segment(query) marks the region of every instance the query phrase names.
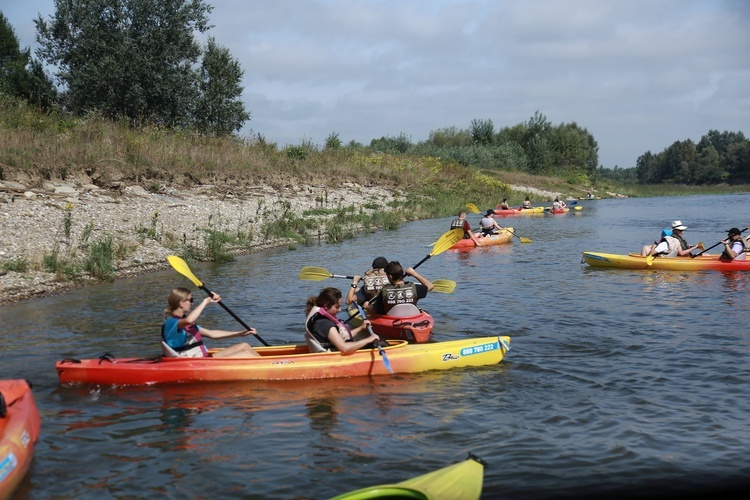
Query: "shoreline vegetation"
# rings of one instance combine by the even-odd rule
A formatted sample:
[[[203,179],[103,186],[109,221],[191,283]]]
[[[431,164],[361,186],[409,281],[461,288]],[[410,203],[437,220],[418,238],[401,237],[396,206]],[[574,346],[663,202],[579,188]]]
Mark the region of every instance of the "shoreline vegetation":
[[[154,127],[134,128],[93,115],[81,119],[41,113],[19,101],[0,99],[0,223],[2,227],[0,253],[0,304],[51,294],[96,282],[114,280],[168,267],[165,256],[175,254],[189,261],[229,261],[235,256],[276,247],[333,243],[365,233],[397,228],[402,222],[453,215],[468,202],[492,208],[504,198],[516,206],[527,196],[539,204],[560,197],[577,200],[590,192],[598,197],[638,196],[648,192],[648,186],[618,186],[585,178],[569,179],[474,167],[435,157],[391,154],[364,147],[342,147],[333,134],[323,147],[307,142],[281,148],[258,137],[252,140],[233,137],[209,137],[194,132],[170,131]],[[658,187],[647,195],[706,193],[709,189]],[[715,192],[743,191],[742,186],[717,186]]]

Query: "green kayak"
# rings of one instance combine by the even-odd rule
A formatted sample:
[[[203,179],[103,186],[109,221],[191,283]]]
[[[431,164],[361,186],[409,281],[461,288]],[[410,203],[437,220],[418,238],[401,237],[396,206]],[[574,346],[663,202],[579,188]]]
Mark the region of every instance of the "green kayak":
[[[336,496],[332,500],[354,499],[361,500],[385,498],[422,499],[446,499],[451,498],[464,500],[479,499],[482,489],[484,468],[486,464],[482,459],[470,453],[465,461],[398,483],[369,487]]]

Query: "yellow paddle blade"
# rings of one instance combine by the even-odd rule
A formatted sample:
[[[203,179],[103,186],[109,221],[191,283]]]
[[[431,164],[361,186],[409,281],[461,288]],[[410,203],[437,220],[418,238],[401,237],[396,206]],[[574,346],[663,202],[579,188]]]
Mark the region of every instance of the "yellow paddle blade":
[[[456,228],[445,233],[439,238],[435,244],[431,253],[429,254],[431,257],[439,254],[450,248],[454,245],[460,240],[463,239],[464,232],[461,228]]]
[[[523,237],[519,237],[522,243],[526,244],[528,243],[532,243],[533,241],[531,239]]]
[[[194,285],[198,287],[202,287],[203,283],[193,274],[187,264],[183,259],[179,257],[174,255],[169,255],[167,259],[169,263],[176,271],[189,279]]]
[[[435,292],[449,294],[455,290],[456,286],[456,282],[451,280],[441,279],[437,279],[432,281],[434,286],[433,291]]]
[[[705,250],[705,247],[702,241],[698,243],[697,246],[700,250]]]
[[[299,273],[298,278],[302,280],[320,281],[332,277],[334,276],[326,269],[321,267],[313,266],[306,266],[301,269]]]
[[[477,206],[471,203],[466,203],[466,207],[472,212],[477,214],[481,213]]]
[[[646,262],[647,266],[651,266],[652,265],[654,260],[654,256],[652,255],[650,255],[646,257]]]
[[[584,208],[581,205],[577,205],[573,207],[575,211],[576,210],[581,210]]]

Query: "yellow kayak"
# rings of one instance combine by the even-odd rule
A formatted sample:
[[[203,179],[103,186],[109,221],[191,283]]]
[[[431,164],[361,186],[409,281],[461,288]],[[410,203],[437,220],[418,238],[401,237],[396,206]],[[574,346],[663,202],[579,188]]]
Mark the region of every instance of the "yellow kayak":
[[[470,500],[479,499],[482,491],[484,469],[486,464],[482,459],[470,453],[467,459],[462,462],[407,480],[397,483],[368,487],[337,496],[331,500],[362,500],[386,498],[422,499],[426,500],[435,499],[451,499]]]

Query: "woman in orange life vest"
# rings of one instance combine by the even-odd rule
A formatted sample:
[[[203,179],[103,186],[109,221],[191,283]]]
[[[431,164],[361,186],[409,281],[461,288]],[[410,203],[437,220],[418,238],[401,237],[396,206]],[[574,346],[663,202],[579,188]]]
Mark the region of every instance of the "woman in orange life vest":
[[[384,269],[388,262],[386,258],[381,256],[374,259],[371,269],[365,272],[363,276],[355,275],[346,296],[345,304],[351,304],[356,301],[358,304],[363,305],[369,300],[373,299],[379,293],[383,286],[389,283],[388,279],[385,273]],[[363,282],[363,286],[358,288],[359,282]]]
[[[435,287],[430,281],[423,277],[410,267],[404,271],[401,265],[398,261],[391,261],[385,268],[390,284],[383,287],[373,306],[375,312],[379,314],[385,314],[396,305],[406,303],[410,303],[416,305],[419,299],[423,298]],[[419,284],[404,282],[404,275],[412,276],[418,280]]]
[[[370,325],[370,321],[366,320],[359,326],[350,330],[345,323],[339,320],[336,316],[341,309],[341,303],[342,295],[340,289],[329,287],[322,290],[317,297],[312,296],[307,300],[306,311],[307,316],[305,325],[307,333],[313,337],[324,349],[337,350],[344,355],[353,353],[357,350],[365,347],[379,339],[378,335],[372,334],[364,338],[354,339]]]
[[[207,305],[211,303],[217,303],[222,299],[216,292],[210,297],[206,297],[190,312],[194,300],[189,289],[179,287],[172,290],[168,298],[168,307],[164,310],[165,320],[162,326],[162,340],[182,357],[204,357],[209,356],[208,351],[201,340],[203,336],[214,339],[219,339],[257,334],[254,328],[235,332],[220,330],[211,330],[198,326],[196,322]],[[210,354],[214,357],[255,357],[260,356],[248,343],[242,342]]]

